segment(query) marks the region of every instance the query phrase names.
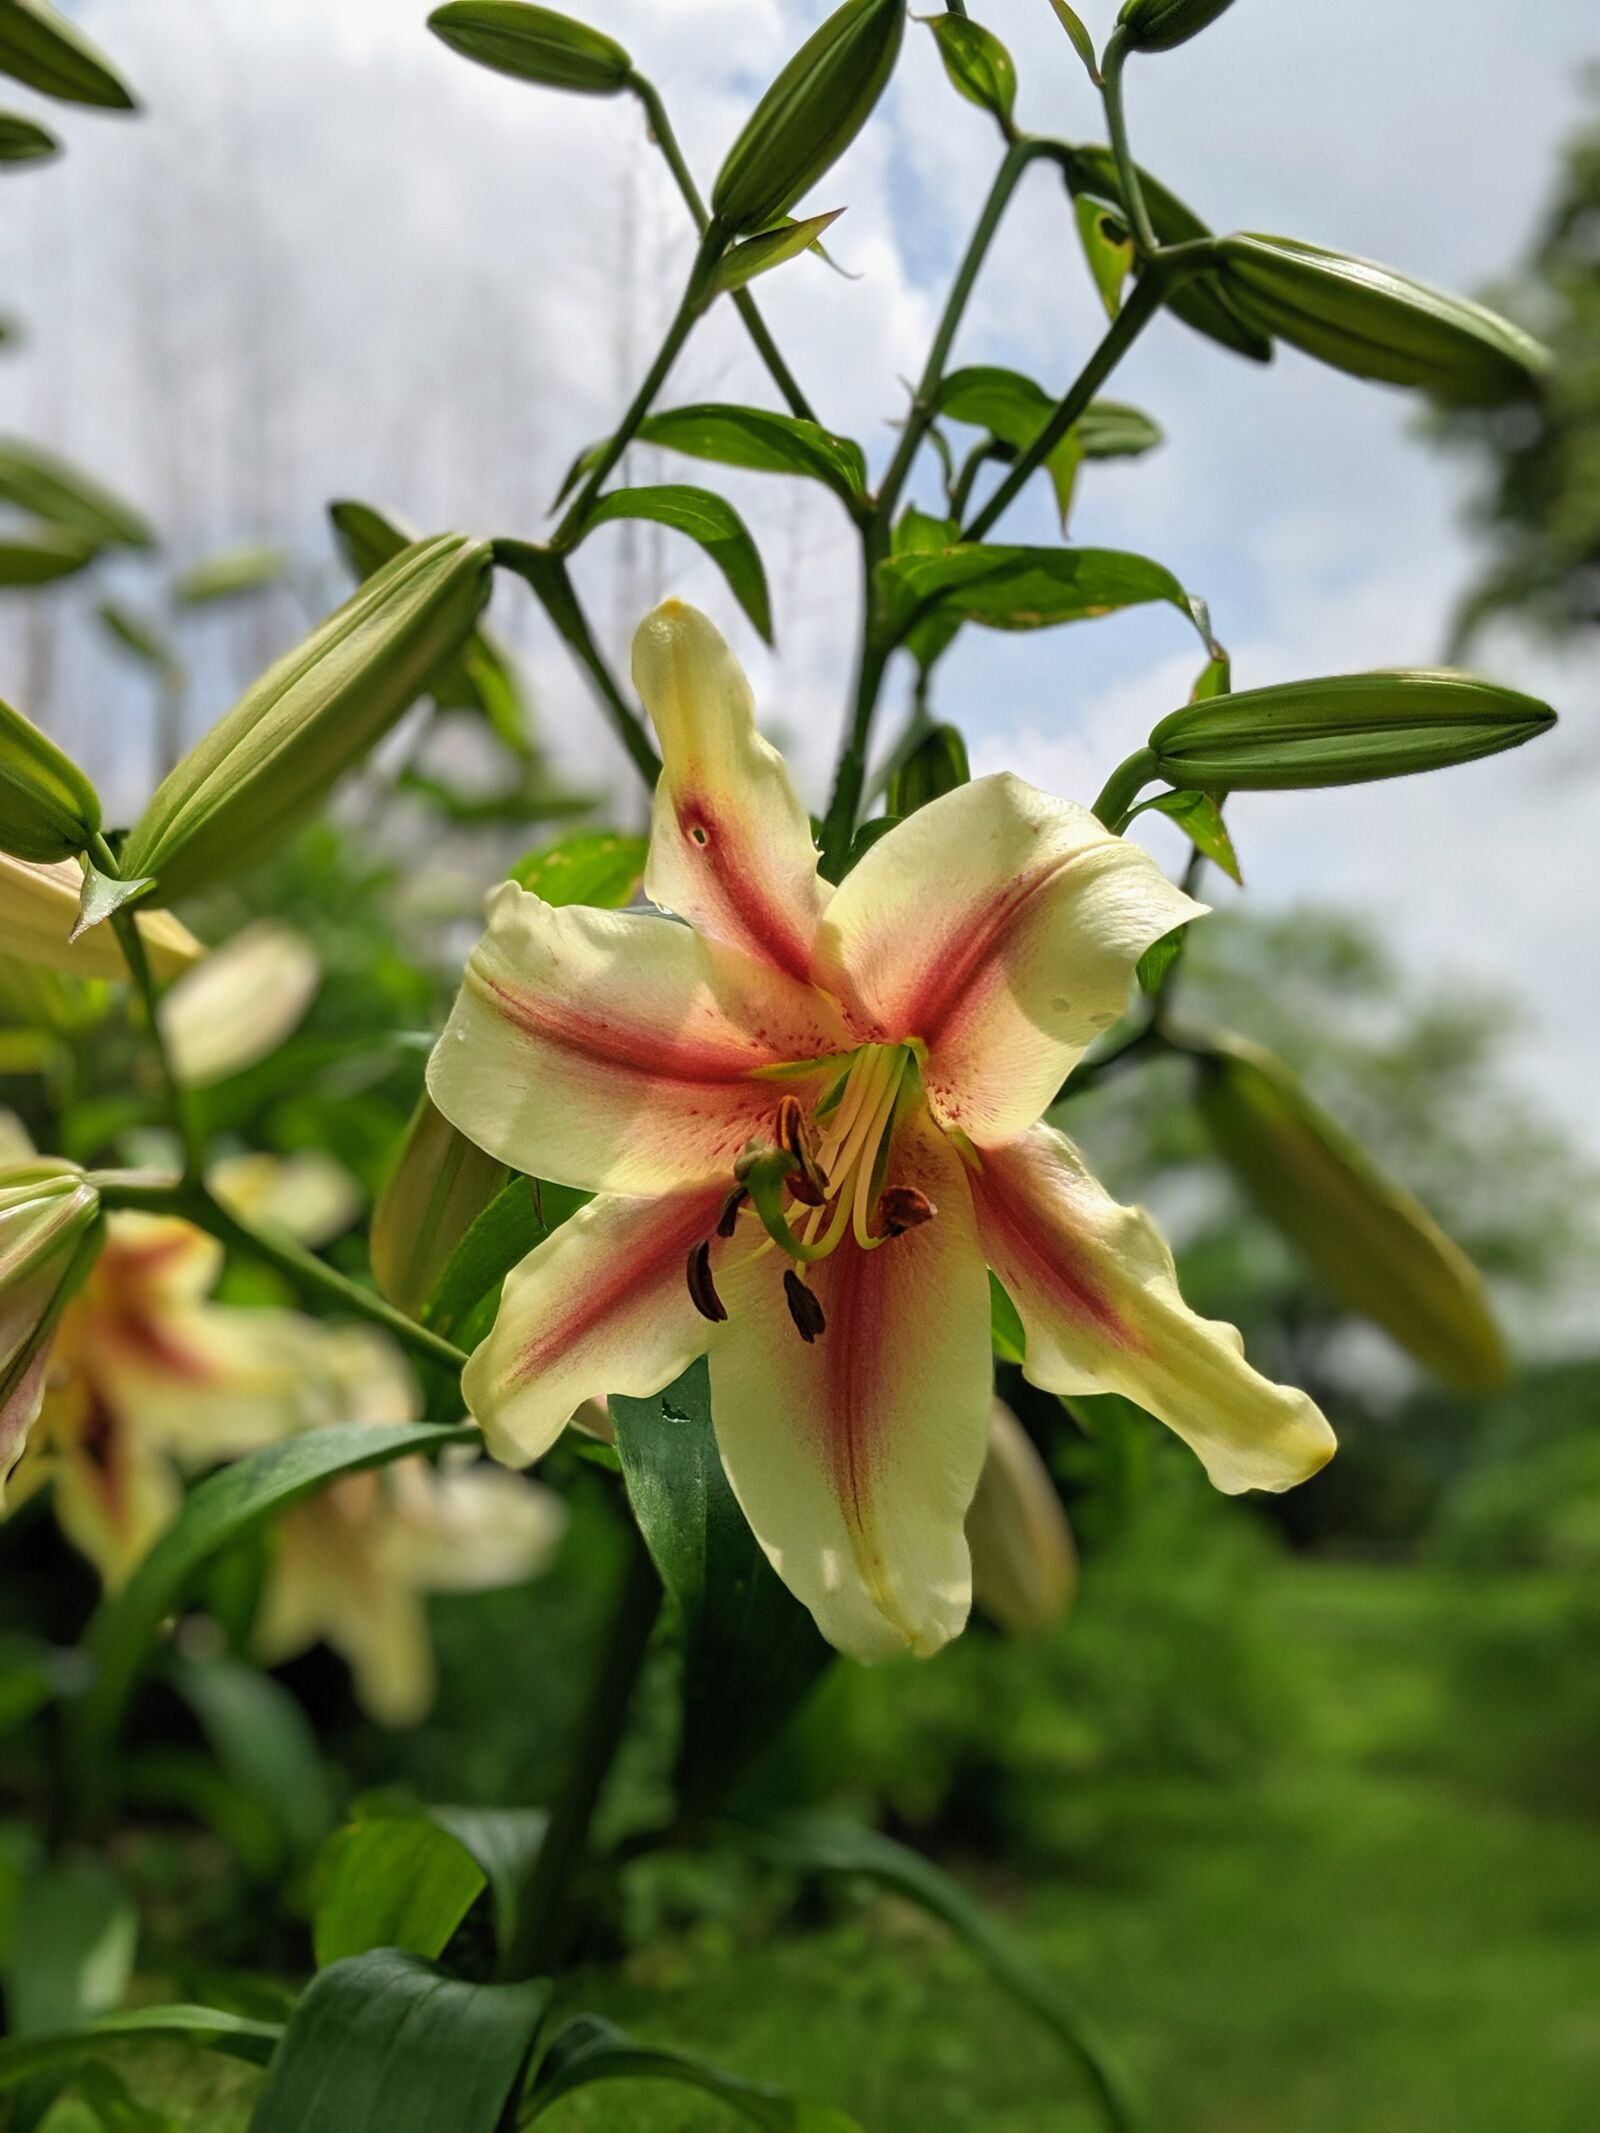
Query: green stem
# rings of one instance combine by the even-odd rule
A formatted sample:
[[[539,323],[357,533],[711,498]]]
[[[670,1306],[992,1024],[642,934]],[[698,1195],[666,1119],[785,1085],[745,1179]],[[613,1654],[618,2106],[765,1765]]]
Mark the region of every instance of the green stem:
[[[1113,156],[1116,163],[1123,202],[1138,250],[1148,259],[1159,249],[1143,193],[1141,180],[1129,145],[1123,97],[1122,72],[1129,50],[1123,30],[1118,29],[1109,38],[1101,63],[1103,100]]]
[[[664,158],[702,238],[709,227],[709,215],[678,142],[658,90],[645,77],[633,75],[629,83],[645,109],[649,129]],[[750,291],[741,288],[733,294],[735,308],[779,391],[797,418],[813,421],[818,419],[777,347]]]
[[[877,556],[869,528],[864,528],[863,619],[852,714],[838,763],[832,796],[821,837],[821,871],[832,882],[843,878],[865,783],[866,762],[871,726],[889,656],[889,648],[881,642],[877,628],[875,575]]]
[[[158,1016],[159,993],[134,912],[125,906],[112,914],[111,920],[131,979],[141,1001],[150,1044],[162,1078],[171,1119],[182,1147],[185,1179],[199,1178],[203,1163],[203,1138],[188,1095],[178,1076]],[[110,878],[120,878],[119,864],[104,838],[97,834],[92,841],[89,854],[98,870]]]
[[[177,1215],[196,1224],[231,1249],[240,1251],[279,1271],[309,1301],[320,1301],[380,1325],[418,1357],[458,1375],[467,1355],[452,1343],[406,1316],[373,1292],[358,1285],[285,1236],[259,1230],[218,1202],[202,1182],[191,1180],[163,1181],[111,1173],[94,1178],[103,1204],[109,1211],[123,1208]]]
[[[556,629],[587,671],[622,745],[652,791],[661,773],[661,762],[638,712],[628,703],[595,641],[563,558],[547,547],[503,537],[493,543],[495,562],[523,577],[545,609]]]
[[[621,422],[606,443],[588,477],[554,533],[550,546],[557,551],[567,551],[582,537],[587,517],[605,482],[628,447],[707,303],[710,277],[727,244],[727,234],[713,221],[704,231],[683,296],[654,359]]]
[[[960,538],[965,542],[981,540],[1085,410],[1095,393],[1132,346],[1160,304],[1169,278],[1157,262],[1145,271],[1097,347],[1042,429],[1020,456]]]
[[[592,1816],[622,1740],[629,1710],[661,1602],[661,1584],[631,1513],[623,1512],[629,1551],[615,1615],[609,1626],[573,1748],[564,1789],[555,1804],[543,1842],[520,1898],[516,1931],[500,1962],[503,1976],[513,1979],[550,1975],[560,1967],[570,1945],[575,1924],[570,1885],[586,1853]]]
[[[1094,804],[1093,813],[1104,826],[1119,835],[1125,827],[1134,804],[1143,788],[1156,777],[1156,759],[1151,749],[1144,746],[1114,770]]]

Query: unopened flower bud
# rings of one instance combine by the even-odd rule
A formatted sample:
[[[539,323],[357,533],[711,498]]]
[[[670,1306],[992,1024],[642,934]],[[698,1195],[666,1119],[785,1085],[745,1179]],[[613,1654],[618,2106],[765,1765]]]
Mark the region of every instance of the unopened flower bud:
[[[1015,1415],[998,1398],[991,1407],[988,1453],[966,1521],[975,1599],[1002,1629],[1015,1636],[1038,1635],[1051,1628],[1070,1608],[1077,1582],[1077,1559],[1070,1526],[1049,1472]]]
[[[307,938],[279,920],[265,919],[244,928],[180,978],[162,1000],[158,1011],[162,1031],[177,1077],[185,1086],[199,1088],[222,1081],[267,1057],[291,1035],[303,1019],[321,982],[321,962]]]
[[[0,1170],[0,1489],[19,1455],[40,1403],[50,1339],[61,1311],[98,1249],[99,1195],[78,1168],[59,1160],[41,1159]]]
[[[23,860],[49,862],[66,860],[85,850],[102,827],[98,795],[82,771],[22,714],[0,701],[0,849]]]
[[[424,1094],[413,1116],[399,1157],[374,1209],[369,1246],[373,1274],[384,1297],[413,1317],[421,1317],[458,1242],[507,1181],[509,1170],[460,1133]]]

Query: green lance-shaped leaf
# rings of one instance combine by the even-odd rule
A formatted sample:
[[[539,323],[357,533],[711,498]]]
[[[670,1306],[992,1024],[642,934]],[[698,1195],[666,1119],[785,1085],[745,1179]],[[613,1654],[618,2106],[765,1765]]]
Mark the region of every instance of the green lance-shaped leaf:
[[[1187,325],[1235,353],[1260,363],[1270,360],[1273,346],[1267,333],[1245,319],[1235,307],[1219,272],[1206,271],[1184,276],[1164,295],[1165,306]],[[1157,238],[1164,247],[1208,238],[1212,232],[1187,205],[1140,166],[1139,175],[1142,194]],[[1086,191],[1112,204],[1126,217],[1128,211],[1114,157],[1108,147],[1093,145],[1073,148],[1068,182],[1075,195]]]
[[[758,1547],[723,1471],[711,1420],[709,1376],[703,1360],[650,1400],[613,1396],[608,1405],[631,1507],[680,1620],[684,1647],[684,1723],[678,1777],[683,1796],[696,1806],[711,1803],[773,1738],[834,1656],[808,1614],[780,1582]]]
[[[1123,287],[1134,264],[1135,250],[1131,233],[1118,215],[1112,213],[1092,197],[1080,196],[1075,203],[1075,217],[1082,250],[1108,317],[1115,319],[1121,307]]]
[[[613,491],[601,497],[589,514],[585,531],[610,521],[640,519],[662,524],[695,540],[718,566],[739,603],[765,642],[772,643],[772,629],[768,589],[760,555],[745,525],[733,507],[712,492],[691,485],[669,484]]]
[[[475,627],[459,650],[429,679],[428,690],[440,709],[477,710],[501,744],[528,763],[533,761],[536,752],[529,724],[529,714],[512,660],[487,631]],[[358,582],[366,580],[418,537],[396,517],[358,500],[342,499],[329,504],[328,515],[338,544]]]
[[[99,604],[95,611],[96,619],[115,643],[155,673],[164,677],[176,677],[181,671],[173,642],[161,628],[147,616],[119,601],[108,600]]]
[[[138,1937],[138,1914],[129,1894],[115,1874],[98,1858],[83,1858],[49,1863],[24,1876],[11,1903],[3,1971],[8,2028],[21,2037],[70,2029],[111,2012],[122,1999],[132,1973]]]
[[[174,1657],[164,1676],[194,1712],[221,1771],[259,1808],[277,1832],[289,1863],[307,1860],[328,1835],[334,1819],[329,1780],[311,1724],[298,1700],[272,1676],[236,1658],[220,1655],[204,1658]],[[232,1572],[253,1559],[242,1550],[225,1567]]]
[[[1131,810],[1130,818],[1146,811],[1157,811],[1176,822],[1198,852],[1221,868],[1234,881],[1242,886],[1242,878],[1235,849],[1218,805],[1209,794],[1197,791],[1176,791],[1157,795]],[[1169,934],[1153,945],[1152,953],[1177,937]]]
[[[41,523],[19,534],[0,534],[0,588],[37,586],[80,572],[95,560],[102,544],[76,530]]]
[[[946,13],[923,18],[935,37],[947,77],[962,96],[997,116],[1005,127],[1010,125],[1017,91],[1017,76],[1014,62],[1004,43],[992,32],[969,17]]]
[[[1068,0],[1051,0],[1052,9],[1095,86],[1100,86],[1102,81],[1092,37],[1076,11],[1068,4]]]
[[[124,872],[156,879],[162,900],[206,887],[281,845],[285,833],[319,805],[342,774],[374,746],[425,688],[430,677],[467,637],[490,591],[490,544],[455,533],[415,543],[382,568],[297,648],[275,663],[160,786],[126,842]]]
[[[629,85],[633,64],[627,51],[612,38],[559,12],[521,0],[451,0],[428,16],[428,27],[457,53],[505,75],[544,86],[587,94],[616,94]]]
[[[0,2093],[42,2074],[63,2072],[133,2043],[186,2043],[217,2051],[252,2064],[265,2065],[281,2034],[279,2026],[201,2006],[179,2004],[149,2007],[106,2017],[87,2026],[53,2034],[10,2038],[0,2042]]]
[[[46,0],[0,0],[0,71],[55,99],[111,109],[132,110],[136,100],[107,60],[71,22]]]
[[[0,440],[0,498],[51,524],[81,536],[100,547],[121,546],[142,550],[155,546],[155,533],[143,515],[106,487],[53,452],[16,438]]]
[[[1364,1150],[1318,1107],[1288,1067],[1271,1053],[1241,1038],[1218,1038],[1202,1067],[1198,1104],[1217,1147],[1266,1216],[1295,1244],[1341,1304],[1379,1324],[1424,1367],[1449,1385],[1474,1392],[1502,1383],[1508,1364],[1480,1273],[1412,1195],[1386,1175]]]
[[[51,159],[60,152],[60,143],[47,130],[30,119],[12,112],[0,112],[0,164],[29,164]]]
[[[947,418],[987,429],[1004,450],[993,455],[1006,458],[1026,450],[1055,413],[1056,399],[1033,379],[1002,365],[969,366],[949,373],[939,388],[938,411]],[[1060,515],[1065,525],[1082,460],[1138,455],[1163,441],[1160,429],[1149,417],[1122,403],[1095,400],[1043,461],[1052,482]],[[950,541],[921,544],[950,546]]]
[[[748,2121],[775,2133],[861,2133],[855,2121],[832,2107],[812,2103],[730,2073],[692,2055],[637,2044],[622,2031],[599,2017],[583,2014],[570,2018],[550,2039],[529,2092],[529,2107],[522,2123],[531,2126],[555,2103],[579,2088],[596,2082],[620,2080],[664,2081],[694,2088],[723,2102]]]
[[[1084,457],[1091,460],[1141,455],[1164,442],[1164,435],[1158,424],[1140,410],[1124,403],[1097,399],[1091,403],[1073,429],[1080,439]]]
[[[725,159],[712,191],[711,205],[714,218],[735,235],[765,229],[788,210],[845,151],[865,123],[890,77],[900,48],[905,18],[904,0],[845,0],[794,55],[766,92]]]
[[[1340,676],[1278,685],[1196,701],[1160,721],[1149,738],[1154,763],[1148,774],[1181,789],[1216,792],[1311,788],[1357,783],[1445,768],[1519,746],[1551,728],[1556,714],[1541,701],[1472,676],[1445,670],[1411,670]]]
[[[1118,17],[1118,25],[1131,49],[1148,52],[1165,51],[1181,45],[1208,27],[1232,4],[1232,0],[1126,0]]]
[[[424,1316],[429,1327],[469,1348],[485,1337],[497,1311],[500,1289],[507,1273],[589,1198],[588,1194],[521,1176],[513,1176],[469,1227],[442,1269]]]
[[[1483,306],[1414,281],[1388,267],[1293,240],[1251,234],[1221,240],[1223,285],[1233,309],[1266,333],[1280,337],[1315,358],[1352,375],[1419,389],[1447,405],[1492,406],[1527,396],[1536,390],[1549,368],[1549,354],[1536,340]]]
[[[648,851],[648,839],[643,835],[605,830],[580,830],[532,850],[511,869],[510,877],[551,905],[582,904],[601,909],[621,909],[633,902],[641,887]]]
[[[792,1871],[860,1876],[886,1887],[939,1918],[973,1950],[997,1981],[1046,2025],[1083,2068],[1109,2124],[1125,2133],[1144,2123],[1144,2111],[1131,2082],[1093,2020],[1055,1981],[1028,1962],[963,1887],[922,1855],[870,1828],[806,1814],[764,1819],[738,1831],[750,1848],[776,1865]]]
[[[879,566],[879,581],[891,629],[898,635],[913,619],[936,613],[1004,630],[1030,630],[1092,618],[1132,606],[1158,601],[1172,604],[1206,634],[1202,612],[1170,571],[1149,559],[1121,551],[1090,548],[1040,548],[967,543],[944,550],[896,555]]]
[[[320,1970],[296,2005],[269,2070],[250,2126],[253,2133],[433,2133],[502,2133],[521,2088],[551,1990],[546,1982],[478,1986],[445,1975],[432,1964],[393,1949],[378,1949]]]
[[[970,766],[965,741],[956,727],[939,723],[924,735],[890,778],[885,801],[886,813],[900,819],[970,780]]]
[[[292,561],[286,549],[272,544],[248,544],[217,553],[192,566],[178,577],[173,588],[174,598],[184,606],[205,606],[249,596],[285,581]]]
[[[271,1445],[207,1477],[192,1491],[180,1513],[122,1589],[102,1602],[82,1640],[96,1665],[94,1681],[74,1712],[77,1772],[88,1787],[108,1781],[107,1752],[130,1694],[166,1623],[207,1563],[229,1545],[259,1530],[272,1518],[341,1475],[384,1465],[396,1459],[480,1441],[476,1429],[428,1424],[373,1424],[350,1422],[320,1428]]]
[[[708,289],[708,297],[732,292],[811,249],[821,252],[820,238],[844,210],[835,210],[801,220],[781,218],[775,225],[732,246],[717,262]]]
[[[428,1818],[379,1814],[355,1820],[331,1835],[312,1869],[316,1896],[311,1928],[318,1968],[383,1947],[430,1959],[440,1955],[487,1883],[482,1869],[457,1839]]]
[[[411,1119],[401,1151],[373,1211],[369,1244],[372,1272],[383,1295],[397,1307],[420,1320],[454,1251],[473,1223],[506,1184],[510,1172],[459,1132],[424,1093]]]
[[[866,459],[859,445],[808,420],[760,408],[709,402],[648,415],[636,433],[640,442],[706,460],[750,470],[810,477],[831,488],[851,509],[861,504],[866,494]],[[605,441],[587,449],[574,463],[555,501],[558,506],[606,450]]]
[[[101,828],[100,804],[94,788],[79,767],[25,717],[0,700],[0,849],[28,861],[59,861],[83,852]]]

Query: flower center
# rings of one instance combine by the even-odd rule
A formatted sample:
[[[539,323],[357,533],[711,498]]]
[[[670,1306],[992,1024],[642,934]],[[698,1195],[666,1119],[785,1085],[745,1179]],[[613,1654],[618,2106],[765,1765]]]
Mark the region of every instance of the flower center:
[[[809,1120],[792,1092],[779,1098],[772,1141],[753,1139],[735,1165],[736,1186],[724,1208],[717,1234],[731,1239],[750,1216],[767,1232],[757,1252],[775,1245],[797,1263],[784,1276],[785,1293],[796,1328],[808,1344],[826,1329],[821,1306],[806,1282],[806,1269],[835,1251],[849,1233],[862,1250],[872,1250],[932,1218],[937,1210],[918,1187],[890,1182],[887,1175],[896,1117],[920,1099],[920,1072],[911,1047],[869,1043],[853,1053]],[[710,1238],[691,1252],[688,1268],[689,1292],[701,1314],[715,1321],[727,1316],[712,1280]]]

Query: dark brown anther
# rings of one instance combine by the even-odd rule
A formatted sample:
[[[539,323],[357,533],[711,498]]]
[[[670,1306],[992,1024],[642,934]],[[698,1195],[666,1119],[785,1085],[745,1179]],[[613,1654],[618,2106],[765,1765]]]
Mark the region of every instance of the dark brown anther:
[[[825,1331],[826,1323],[822,1308],[814,1293],[792,1268],[784,1272],[784,1289],[791,1317],[803,1340],[810,1344]]]
[[[696,1245],[689,1254],[687,1265],[687,1285],[692,1302],[701,1315],[714,1323],[725,1321],[728,1315],[714,1284],[710,1261],[711,1244],[709,1238]]]
[[[735,1233],[738,1214],[748,1198],[748,1192],[742,1186],[735,1189],[724,1203],[716,1228],[716,1235],[724,1239],[732,1238]]]
[[[876,1215],[879,1235],[886,1237],[896,1237],[931,1220],[937,1212],[936,1207],[921,1190],[907,1186],[894,1186],[882,1191],[877,1204]]]
[[[798,1100],[790,1093],[780,1099],[776,1122],[776,1136],[779,1147],[791,1158],[794,1166],[787,1179],[789,1190],[795,1199],[808,1206],[819,1207],[826,1203],[828,1180],[817,1161],[813,1137]]]

